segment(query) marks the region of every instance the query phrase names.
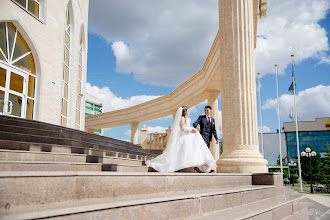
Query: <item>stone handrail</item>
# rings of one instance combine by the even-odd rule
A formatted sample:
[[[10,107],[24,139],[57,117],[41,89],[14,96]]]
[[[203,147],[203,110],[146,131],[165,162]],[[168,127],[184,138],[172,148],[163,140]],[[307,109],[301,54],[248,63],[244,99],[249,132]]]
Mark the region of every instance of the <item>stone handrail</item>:
[[[141,145],[143,149],[153,149],[151,150],[159,149],[163,150],[166,148],[167,142],[167,137],[169,137],[171,131],[171,127],[169,126],[167,130],[166,128],[166,133],[157,133],[159,132],[151,133],[147,133],[147,128],[144,126],[143,126],[140,131],[141,131]]]
[[[220,64],[219,31],[215,39],[208,56],[202,69],[182,84],[179,87],[169,94],[141,104],[124,109],[107,112],[92,116],[86,117],[86,123],[85,128],[88,130],[98,129],[126,125],[134,123],[139,123],[174,114],[179,106],[185,105],[189,107],[197,105],[207,99],[210,95],[214,95],[218,96],[220,92],[219,86],[221,85],[220,72]]]

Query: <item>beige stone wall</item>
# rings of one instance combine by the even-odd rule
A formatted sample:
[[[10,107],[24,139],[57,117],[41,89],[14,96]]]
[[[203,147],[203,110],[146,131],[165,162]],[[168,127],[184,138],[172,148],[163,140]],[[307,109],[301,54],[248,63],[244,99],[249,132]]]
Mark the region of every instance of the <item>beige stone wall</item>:
[[[32,51],[36,67],[37,83],[36,94],[36,98],[34,119],[59,125],[61,124],[61,108],[62,88],[64,49],[65,14],[68,4],[70,8],[72,29],[71,34],[70,74],[69,85],[68,127],[75,128],[76,113],[77,89],[78,63],[78,53],[80,41],[81,28],[83,27],[84,54],[83,59],[82,89],[83,93],[85,89],[87,62],[88,14],[89,0],[70,0],[43,1],[42,10],[43,15],[41,19],[37,19],[20,7],[14,1],[8,0],[2,0],[0,10],[0,22],[13,22],[24,38]],[[84,105],[82,105],[81,112],[81,127],[84,128],[85,121],[84,112]]]
[[[326,127],[326,124],[330,124],[330,118],[316,118],[316,120],[314,121],[306,121],[298,122],[298,130],[301,131],[315,131],[330,130],[330,127]],[[294,132],[296,131],[295,122],[284,122],[284,131],[287,132]]]

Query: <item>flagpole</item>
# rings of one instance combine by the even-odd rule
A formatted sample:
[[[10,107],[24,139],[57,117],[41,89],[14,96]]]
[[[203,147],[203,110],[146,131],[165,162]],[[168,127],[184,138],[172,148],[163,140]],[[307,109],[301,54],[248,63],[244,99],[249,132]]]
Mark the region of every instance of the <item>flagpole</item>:
[[[260,111],[259,109],[260,115],[260,124],[261,140],[261,148],[262,154],[264,157],[264,152],[263,137],[262,122],[262,118],[261,103],[261,94],[260,90],[261,92],[260,87],[260,73],[257,73],[258,77],[259,87],[258,85],[259,91],[259,107]]]
[[[291,55],[292,59],[292,69],[293,73],[292,75],[293,79],[293,83],[294,101],[295,116],[296,134],[296,139],[297,147],[298,165],[299,174],[300,186],[300,191],[303,192],[302,184],[301,167],[300,157],[299,142],[298,129],[297,114],[296,101],[295,84],[294,64],[294,55]]]
[[[279,65],[275,64],[276,72],[276,83],[277,99],[277,108],[278,124],[278,131],[279,145],[280,159],[280,163],[281,173],[283,173],[283,166],[282,157],[281,140],[281,136],[280,119],[280,114],[279,103],[278,86],[278,66]]]

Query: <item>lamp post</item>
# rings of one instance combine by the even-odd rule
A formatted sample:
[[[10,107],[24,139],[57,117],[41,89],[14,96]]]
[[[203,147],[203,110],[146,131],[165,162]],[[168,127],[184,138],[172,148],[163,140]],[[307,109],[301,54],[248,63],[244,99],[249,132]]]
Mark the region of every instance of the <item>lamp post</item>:
[[[317,155],[315,151],[310,152],[312,151],[311,150],[308,146],[305,150],[306,151],[302,151],[301,154],[302,157],[306,157],[309,158],[310,174],[311,184],[310,182],[311,193],[314,193],[312,182],[312,178],[311,165],[311,157],[313,157]]]
[[[291,180],[290,171],[290,167],[294,167],[298,165],[293,161],[292,161],[288,163],[289,169],[288,167],[289,176],[289,180]],[[294,186],[294,180],[293,179],[292,183],[293,181],[292,186]]]

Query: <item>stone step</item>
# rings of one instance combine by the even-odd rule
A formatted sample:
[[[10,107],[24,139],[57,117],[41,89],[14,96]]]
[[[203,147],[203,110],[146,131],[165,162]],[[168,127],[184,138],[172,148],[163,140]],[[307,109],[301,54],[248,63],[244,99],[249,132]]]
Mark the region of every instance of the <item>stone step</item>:
[[[145,167],[144,161],[136,159],[125,158],[108,156],[104,156],[101,161],[91,161],[87,159],[89,156],[82,154],[78,154],[50,152],[40,152],[28,151],[10,150],[6,150],[0,149],[0,161],[11,161],[15,162],[19,161],[34,162],[55,162],[78,163],[96,163],[110,164],[115,165],[113,164],[128,166],[132,165],[135,166],[140,166]],[[135,172],[133,167],[130,172]],[[148,169],[141,169],[140,170],[148,171]],[[110,171],[116,171],[115,169]]]
[[[87,155],[85,154],[60,153],[54,152],[46,152],[30,151],[14,150],[10,150],[0,149],[0,161],[20,161],[41,162],[57,162],[78,163],[86,163],[86,159]]]
[[[16,145],[10,145],[7,143],[17,143],[19,147],[19,151],[25,143],[31,143],[45,145],[58,145],[58,146],[62,145],[73,149],[75,150],[71,152],[79,151],[79,150],[83,153],[85,149],[89,149],[91,148],[96,149],[113,151],[132,154],[146,156],[150,158],[154,156],[153,154],[147,153],[142,149],[131,149],[118,146],[110,146],[96,145],[92,143],[75,140],[63,138],[47,137],[46,136],[32,135],[18,133],[4,132],[0,132],[0,149],[12,149],[16,147]],[[27,150],[28,146],[25,146],[25,150]]]
[[[102,164],[102,170],[106,171],[123,172],[148,172],[149,168],[149,167],[141,165],[134,165],[116,164]]]
[[[185,191],[140,195],[132,195],[124,197],[112,197],[95,199],[82,199],[78,201],[68,201],[56,202],[49,204],[14,207],[7,204],[9,208],[0,210],[3,219],[27,219],[46,218],[79,219],[92,219],[96,218],[101,219],[179,219],[193,217],[214,211],[213,209],[226,209],[244,205],[255,201],[259,199],[265,199],[268,193],[263,193],[274,187],[272,186],[243,186],[241,187],[235,187],[213,190],[204,189],[204,192],[192,192],[186,193]],[[255,196],[251,199],[247,197],[254,194],[264,196]]]
[[[126,142],[122,147],[120,143],[105,141],[101,139],[89,138],[91,137],[81,135],[79,136],[75,135],[67,134],[61,130],[62,131],[51,131],[43,129],[32,128],[28,127],[24,127],[9,125],[3,125],[1,126],[0,127],[0,132],[11,133],[18,133],[38,136],[47,137],[58,138],[63,139],[74,140],[82,142],[86,142],[91,144],[108,146],[118,148],[119,147],[126,149],[126,148],[130,149],[130,147],[126,146]],[[132,148],[141,152],[146,152],[141,147],[137,148],[137,147]]]
[[[87,163],[77,163],[55,162],[31,162],[23,161],[25,162],[9,161],[0,161],[0,172],[5,171],[18,171],[22,172],[27,171],[93,171],[97,172],[101,171],[124,172],[148,172],[148,167],[140,165],[140,166],[136,165],[114,164],[109,164]]]
[[[88,163],[67,163],[61,162],[63,163],[57,162],[26,162],[8,161],[2,162],[4,161],[0,161],[0,172],[7,171],[18,171],[22,172],[27,171],[94,171],[98,172],[103,170],[102,168],[103,168],[103,164]],[[113,171],[111,170],[105,170],[103,171]]]
[[[215,213],[200,216],[193,218],[189,218],[192,220],[212,220],[216,219],[219,220],[223,220],[234,219],[232,220],[247,219],[251,220],[272,219],[276,220],[285,219],[292,219],[307,220],[309,219],[308,210],[307,197],[302,197],[287,201],[286,201],[284,196],[277,196],[279,197],[270,198],[258,201],[229,209],[225,210],[221,209]]]
[[[94,141],[101,141],[117,145],[124,146],[127,148],[134,148],[141,149],[141,147],[137,145],[135,145],[129,142],[116,139],[89,133],[82,131],[65,127],[38,121],[20,118],[14,118],[9,116],[1,115],[0,116],[0,124],[8,126],[13,126],[25,128],[29,129],[30,128],[52,131],[56,133],[60,133],[65,135],[69,135],[72,137],[80,137],[87,138]],[[149,152],[149,150],[144,150],[145,152]]]
[[[0,190],[1,194],[0,201],[0,209],[5,207],[8,202],[12,208],[19,206],[47,204],[55,202],[72,201],[83,199],[100,198],[115,198],[135,196],[143,197],[153,194],[181,193],[186,194],[197,193],[201,193],[207,190],[215,191],[230,187],[251,187],[252,183],[252,174],[240,175],[236,174],[210,174],[188,173],[173,173],[169,174],[155,173],[137,173],[103,172],[36,172],[16,172],[13,171],[9,172],[0,172]],[[267,188],[256,196],[270,196],[274,194],[274,186],[270,186],[271,188]],[[243,200],[248,199],[249,191],[242,193]]]

